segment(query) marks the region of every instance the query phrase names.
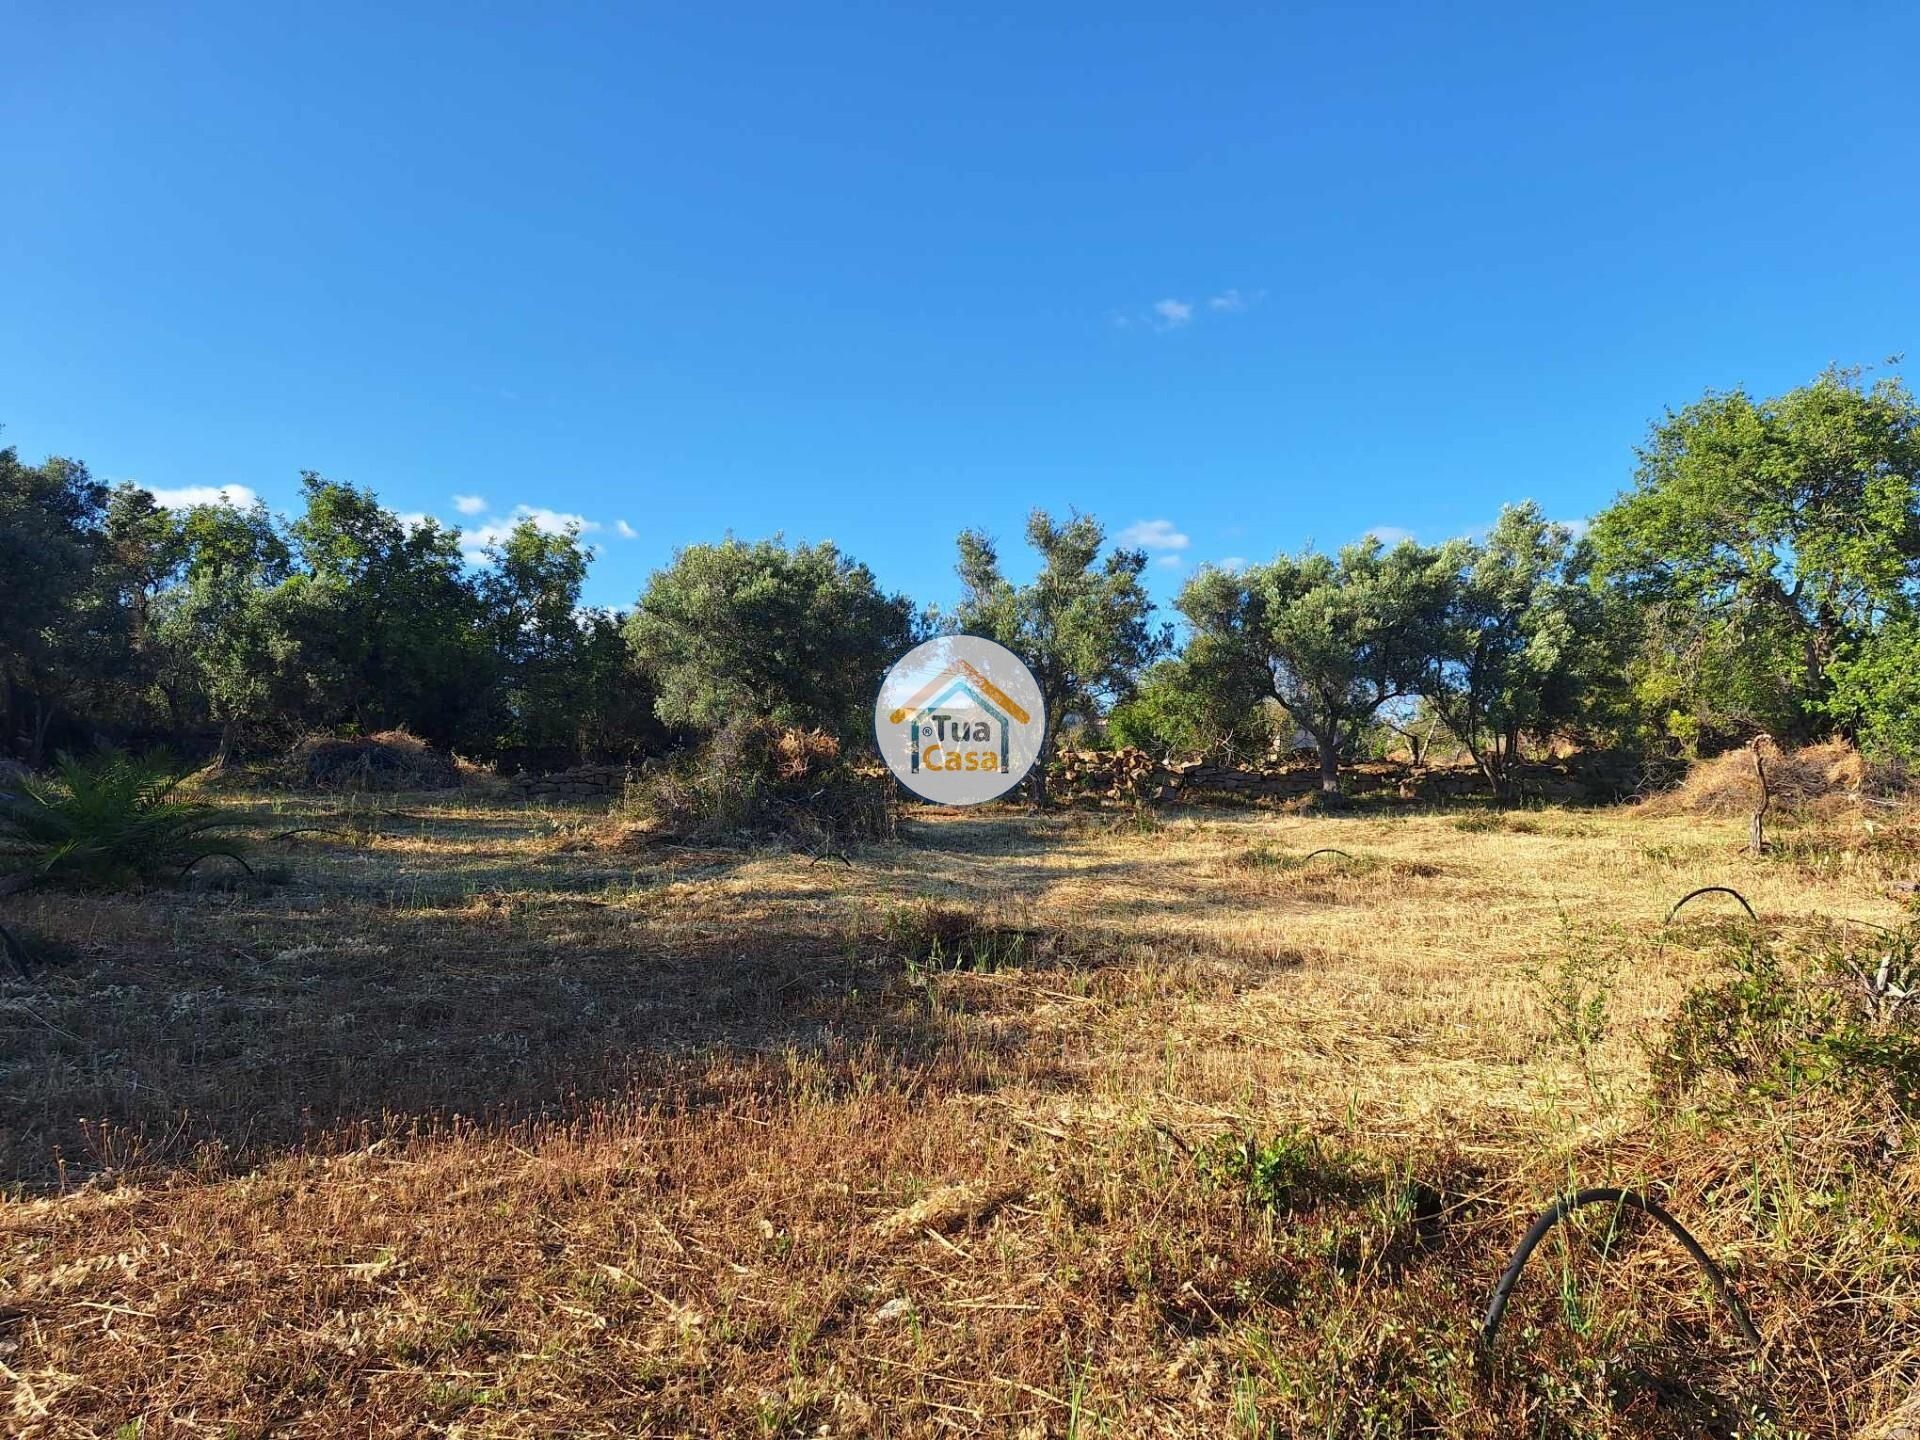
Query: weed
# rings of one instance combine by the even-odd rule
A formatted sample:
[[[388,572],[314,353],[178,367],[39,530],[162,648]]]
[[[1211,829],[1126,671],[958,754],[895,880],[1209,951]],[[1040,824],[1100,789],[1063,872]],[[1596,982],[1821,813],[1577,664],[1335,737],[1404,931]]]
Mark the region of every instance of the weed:
[[[1591,1074],[1593,1053],[1606,1038],[1609,1028],[1609,1004],[1621,964],[1619,955],[1589,932],[1579,931],[1563,920],[1563,942],[1549,964],[1536,961],[1529,973],[1553,1042],[1576,1055]]]
[[[1516,834],[1535,835],[1541,833],[1541,826],[1534,817],[1491,810],[1482,810],[1454,818],[1451,825],[1455,830],[1473,834]]]
[[[1278,1211],[1308,1204],[1332,1194],[1344,1193],[1352,1181],[1346,1157],[1328,1149],[1318,1137],[1298,1128],[1281,1131],[1264,1141],[1248,1136],[1230,1134],[1219,1136],[1195,1153],[1196,1167],[1203,1180],[1217,1188],[1240,1190],[1249,1206]]]
[[[968,908],[936,902],[890,906],[882,915],[882,939],[889,952],[905,961],[911,974],[960,970],[988,973],[1019,967],[1036,956],[1039,931],[990,922]]]

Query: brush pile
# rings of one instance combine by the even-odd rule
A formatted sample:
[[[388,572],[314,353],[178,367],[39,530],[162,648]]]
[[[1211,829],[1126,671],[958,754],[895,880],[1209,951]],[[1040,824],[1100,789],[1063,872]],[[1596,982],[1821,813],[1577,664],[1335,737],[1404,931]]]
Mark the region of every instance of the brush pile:
[[[461,777],[454,759],[402,728],[346,739],[328,735],[309,735],[294,746],[283,768],[288,783],[308,789],[356,792],[392,792],[449,789],[460,785]]]
[[[1904,767],[1894,762],[1867,759],[1847,741],[1836,739],[1792,749],[1768,747],[1765,760],[1767,782],[1775,803],[1790,808],[1813,806],[1832,809],[1865,799],[1910,799],[1914,789]],[[1652,818],[1680,815],[1732,816],[1752,813],[1760,795],[1751,748],[1742,748],[1696,763],[1678,785],[1645,801],[1642,810]]]
[[[817,853],[839,852],[846,844],[892,838],[898,825],[894,781],[883,771],[858,768],[844,758],[838,740],[825,732],[781,725],[768,719],[742,718],[729,724],[696,749],[637,776],[626,795],[630,818],[639,821],[652,838],[691,840],[706,843],[751,843],[785,841]]]

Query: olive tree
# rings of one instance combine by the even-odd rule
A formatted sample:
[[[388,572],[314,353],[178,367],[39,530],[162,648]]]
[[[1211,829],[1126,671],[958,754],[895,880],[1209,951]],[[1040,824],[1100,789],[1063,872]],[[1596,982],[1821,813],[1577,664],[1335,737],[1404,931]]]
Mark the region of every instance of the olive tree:
[[[1170,633],[1151,624],[1154,606],[1140,579],[1148,561],[1140,549],[1115,548],[1102,555],[1107,535],[1094,517],[1075,514],[1062,524],[1038,508],[1029,515],[1025,536],[1041,562],[1036,576],[1025,584],[1013,584],[1004,574],[995,542],[980,530],[960,534],[958,571],[964,595],[951,620],[961,631],[994,640],[1020,657],[1032,672],[1044,700],[1046,729],[1032,783],[1036,801],[1046,802],[1045,761],[1060,723],[1071,716],[1090,719],[1130,693],[1142,669],[1172,647]]]
[[[1523,735],[1547,733],[1578,718],[1590,685],[1609,664],[1599,596],[1583,582],[1581,556],[1570,527],[1547,521],[1535,503],[1506,507],[1484,542],[1454,541],[1435,552],[1433,593],[1443,598],[1419,690],[1429,709],[1464,744],[1498,799],[1511,795]]]
[[[1316,745],[1322,794],[1339,795],[1339,763],[1384,705],[1417,692],[1446,598],[1434,552],[1408,541],[1388,550],[1371,537],[1331,555],[1309,551],[1238,572],[1204,569],[1184,588],[1179,603],[1197,638],[1239,655],[1241,665],[1262,676],[1270,694]]]
[[[877,686],[888,666],[917,640],[916,616],[907,598],[882,592],[868,567],[841,553],[831,542],[790,547],[779,539],[748,542],[730,538],[718,544],[689,546],[653,576],[625,626],[629,645],[655,690],[657,716],[668,725],[712,733],[734,717],[767,717],[784,723],[820,727],[845,738],[868,733]]]
[[[1896,377],[1867,384],[1859,370],[1834,369],[1802,387],[1772,398],[1716,392],[1656,423],[1641,448],[1634,487],[1596,519],[1591,536],[1600,573],[1641,609],[1644,643],[1637,665],[1637,687],[1668,733],[1696,745],[1766,729],[1783,738],[1817,733],[1832,717],[1866,728],[1876,717],[1850,714],[1833,694],[1836,662],[1864,654],[1880,622],[1908,610],[1920,579],[1920,405]]]

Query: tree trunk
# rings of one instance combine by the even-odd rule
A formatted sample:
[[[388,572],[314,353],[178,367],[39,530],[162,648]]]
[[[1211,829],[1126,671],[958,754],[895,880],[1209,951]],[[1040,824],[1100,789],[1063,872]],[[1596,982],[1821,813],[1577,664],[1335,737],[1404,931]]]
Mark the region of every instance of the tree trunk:
[[[1509,732],[1506,736],[1495,739],[1495,762],[1494,787],[1496,797],[1502,804],[1513,800],[1518,787],[1516,773],[1519,761],[1519,739],[1517,733]]]
[[[35,694],[33,724],[28,753],[28,768],[38,770],[44,765],[46,736],[52,725],[56,707],[48,703],[43,696]]]
[[[1771,793],[1764,766],[1763,747],[1770,737],[1763,734],[1755,737],[1750,744],[1753,756],[1759,796],[1756,808],[1751,814],[1748,849],[1750,854],[1756,857],[1764,855],[1766,847],[1764,823],[1766,815],[1771,803]]]
[[[1049,724],[1043,734],[1038,754],[1028,778],[1028,785],[1031,802],[1038,808],[1045,808],[1049,802],[1047,767],[1053,734],[1049,711]]]
[[[1339,749],[1338,744],[1338,730],[1337,728],[1315,735],[1320,767],[1320,791],[1323,796],[1338,796],[1340,792],[1338,768]]]

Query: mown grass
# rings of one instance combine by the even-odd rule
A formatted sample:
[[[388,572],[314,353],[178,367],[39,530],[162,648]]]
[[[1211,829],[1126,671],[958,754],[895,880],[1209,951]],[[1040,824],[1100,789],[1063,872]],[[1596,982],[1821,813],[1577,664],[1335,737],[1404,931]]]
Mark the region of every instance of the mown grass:
[[[1525,827],[1458,827],[1449,814],[1307,818],[1248,809],[1180,812],[1117,827],[1105,815],[924,812],[846,865],[797,854],[614,843],[591,810],[514,807],[462,792],[357,803],[228,796],[286,883],[193,882],[124,897],[24,896],[7,913],[66,958],[0,991],[1,1153],[14,1195],[0,1210],[0,1372],[19,1434],[1646,1436],[1845,1434],[1896,1404],[1918,1373],[1912,1122],[1878,1091],[1656,1084],[1650,1066],[1690,990],[1725,982],[1745,918],[1666,909],[1696,885],[1735,884],[1789,957],[1835,942],[1830,916],[1900,925],[1903,858],[1820,861],[1745,857],[1741,824],[1533,810]],[[1770,1344],[1756,1368],[1685,1260],[1659,1232],[1585,1216],[1557,1231],[1533,1262],[1491,1355],[1475,1334],[1493,1280],[1532,1214],[1565,1187],[1601,1183],[1652,1188],[1733,1273]]]

